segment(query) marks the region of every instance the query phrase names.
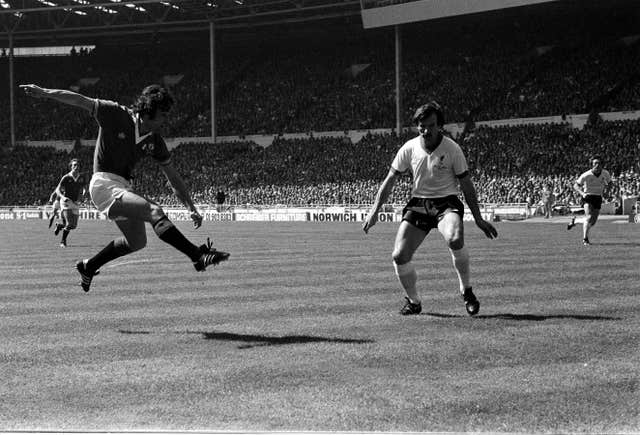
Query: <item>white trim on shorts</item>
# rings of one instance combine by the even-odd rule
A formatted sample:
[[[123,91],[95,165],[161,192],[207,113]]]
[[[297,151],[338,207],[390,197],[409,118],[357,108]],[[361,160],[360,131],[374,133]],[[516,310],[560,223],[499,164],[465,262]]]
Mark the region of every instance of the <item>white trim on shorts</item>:
[[[130,182],[124,178],[116,174],[105,172],[95,172],[92,176],[89,186],[90,196],[97,209],[109,219],[109,211],[114,202],[123,196],[127,192],[133,192]]]

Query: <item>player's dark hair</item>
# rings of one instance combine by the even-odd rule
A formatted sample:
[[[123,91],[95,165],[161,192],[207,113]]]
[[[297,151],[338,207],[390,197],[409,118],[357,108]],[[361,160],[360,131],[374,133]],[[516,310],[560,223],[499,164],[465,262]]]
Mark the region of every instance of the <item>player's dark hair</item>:
[[[592,156],[590,161],[593,162],[594,160],[598,160],[598,161],[602,162],[602,160],[600,156],[599,155],[595,155],[593,156]]]
[[[437,126],[443,126],[445,122],[444,116],[442,108],[438,102],[433,100],[419,107],[415,112],[413,116],[413,122],[416,126],[422,120],[430,116],[435,112],[437,119]]]
[[[160,85],[154,84],[144,88],[132,107],[133,111],[141,115],[147,114],[152,119],[155,117],[158,110],[162,112],[168,112],[174,104],[174,100],[168,90]]]

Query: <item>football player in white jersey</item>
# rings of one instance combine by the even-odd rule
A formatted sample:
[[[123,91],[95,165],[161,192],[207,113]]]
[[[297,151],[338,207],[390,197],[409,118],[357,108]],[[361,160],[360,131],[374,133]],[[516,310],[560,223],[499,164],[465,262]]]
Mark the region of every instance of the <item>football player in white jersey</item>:
[[[418,129],[419,135],[405,143],[397,153],[391,165],[391,169],[379,188],[373,205],[363,225],[366,234],[377,222],[379,210],[388,198],[397,179],[409,169],[413,176],[412,197],[403,211],[403,218],[397,233],[392,257],[396,274],[407,295],[405,304],[399,313],[405,315],[419,314],[422,309],[420,296],[416,288],[417,274],[411,258],[432,228],[437,228],[447,243],[459,281],[459,287],[468,315],[478,314],[480,304],[472,290],[469,268],[469,254],[464,242],[464,229],[463,224],[464,206],[458,197],[458,185],[462,192],[477,225],[490,240],[498,236],[494,226],[483,219],[478,204],[475,188],[470,177],[465,156],[457,143],[443,135],[444,116],[439,103],[432,101],[418,108],[412,118]]]
[[[609,172],[603,168],[602,161],[598,155],[591,158],[591,169],[581,174],[573,185],[574,190],[581,195],[581,202],[586,216],[582,219],[583,231],[583,243],[586,247],[590,245],[589,234],[591,229],[596,223],[600,213],[604,191],[610,187],[611,183],[611,177]],[[576,225],[576,217],[572,216],[571,221],[567,226],[568,231]]]

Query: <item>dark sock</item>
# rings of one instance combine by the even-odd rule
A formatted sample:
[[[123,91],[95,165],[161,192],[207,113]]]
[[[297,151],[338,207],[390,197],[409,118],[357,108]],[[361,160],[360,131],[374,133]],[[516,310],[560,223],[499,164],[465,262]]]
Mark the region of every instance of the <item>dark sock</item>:
[[[190,242],[168,219],[167,217],[164,217],[153,224],[154,230],[160,239],[166,243],[172,246],[189,257],[192,261],[196,261],[200,258],[201,254],[199,247]]]
[[[61,242],[66,243],[67,237],[70,231],[65,229],[62,234],[62,238]]]
[[[86,267],[91,271],[96,271],[103,265],[115,259],[128,254],[132,252],[132,251],[124,237],[112,241],[96,255],[87,261]]]

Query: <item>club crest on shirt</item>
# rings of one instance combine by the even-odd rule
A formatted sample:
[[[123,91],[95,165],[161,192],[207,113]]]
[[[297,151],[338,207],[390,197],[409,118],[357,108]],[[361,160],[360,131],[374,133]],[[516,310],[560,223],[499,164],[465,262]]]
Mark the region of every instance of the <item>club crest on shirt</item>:
[[[437,161],[436,162],[435,167],[440,170],[446,169],[445,159],[446,155],[445,156],[444,154],[439,156]]]
[[[155,146],[155,144],[151,141],[145,141],[142,145],[142,149],[145,154],[150,155],[154,152]]]
[[[117,134],[118,139],[122,140],[126,138],[126,136],[124,132],[120,132],[119,134],[118,132],[118,136]]]

